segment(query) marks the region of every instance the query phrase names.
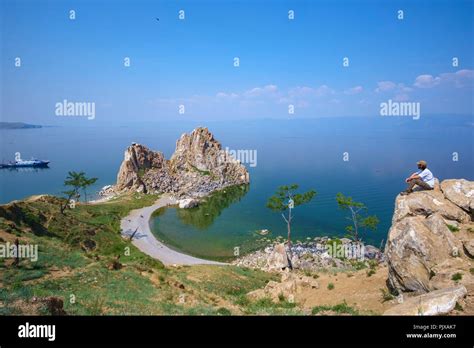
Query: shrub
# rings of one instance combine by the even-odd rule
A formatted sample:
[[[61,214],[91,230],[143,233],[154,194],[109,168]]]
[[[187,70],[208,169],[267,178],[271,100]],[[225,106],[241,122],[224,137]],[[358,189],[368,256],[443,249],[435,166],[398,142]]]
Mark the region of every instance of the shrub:
[[[371,269],[366,272],[367,276],[368,277],[369,277],[376,273],[377,272],[373,269]]]
[[[217,309],[216,313],[217,315],[221,315],[228,316],[232,314],[230,310],[226,308],[222,307],[221,307]]]
[[[382,296],[382,303],[393,300],[396,297],[393,295],[387,290],[383,288],[380,289]]]
[[[453,232],[458,232],[459,230],[459,228],[458,227],[453,225],[447,224],[448,229],[452,232],[455,233]]]
[[[458,272],[454,274],[453,274],[451,279],[456,282],[462,279],[462,274]]]

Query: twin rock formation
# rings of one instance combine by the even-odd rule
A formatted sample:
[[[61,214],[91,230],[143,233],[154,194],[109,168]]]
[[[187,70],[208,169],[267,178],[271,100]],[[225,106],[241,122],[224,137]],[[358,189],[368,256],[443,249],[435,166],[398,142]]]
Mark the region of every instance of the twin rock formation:
[[[229,186],[249,183],[249,174],[244,166],[225,151],[207,128],[198,128],[189,134],[184,134],[177,140],[175,153],[167,160],[161,152],[153,151],[142,145],[134,143],[126,149],[123,162],[121,164],[114,189],[115,192],[133,191],[148,193],[170,193],[182,197],[202,197],[214,191]]]

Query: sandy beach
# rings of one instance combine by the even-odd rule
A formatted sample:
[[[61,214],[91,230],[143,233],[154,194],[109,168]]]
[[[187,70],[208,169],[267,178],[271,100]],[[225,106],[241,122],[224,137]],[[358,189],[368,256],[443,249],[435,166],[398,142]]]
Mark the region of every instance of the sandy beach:
[[[205,264],[226,265],[223,263],[201,259],[188,255],[179,252],[171,249],[156,239],[149,227],[149,221],[153,212],[162,207],[169,205],[177,204],[176,200],[168,196],[162,196],[152,205],[144,208],[132,210],[129,215],[122,219],[121,224],[121,234],[125,237],[129,237],[138,229],[133,238],[132,242],[138,249],[154,258],[159,260],[166,265],[186,265]]]

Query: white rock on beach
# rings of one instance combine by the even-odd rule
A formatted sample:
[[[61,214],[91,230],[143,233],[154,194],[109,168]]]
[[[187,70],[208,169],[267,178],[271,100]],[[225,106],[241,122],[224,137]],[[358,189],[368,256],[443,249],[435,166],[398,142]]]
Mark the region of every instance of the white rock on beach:
[[[102,188],[99,192],[98,195],[103,197],[104,196],[108,196],[114,194],[114,189],[113,185],[107,185],[103,187]]]
[[[189,198],[187,199],[183,199],[178,201],[179,207],[179,208],[184,209],[192,208],[197,206],[198,205],[198,201],[195,199]]]

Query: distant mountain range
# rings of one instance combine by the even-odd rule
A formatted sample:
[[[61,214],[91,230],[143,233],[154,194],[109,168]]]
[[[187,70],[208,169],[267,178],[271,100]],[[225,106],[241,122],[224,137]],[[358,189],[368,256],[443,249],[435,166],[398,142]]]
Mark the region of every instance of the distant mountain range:
[[[42,126],[40,125],[34,125],[21,122],[0,122],[0,129],[23,129],[38,128],[42,128]]]

